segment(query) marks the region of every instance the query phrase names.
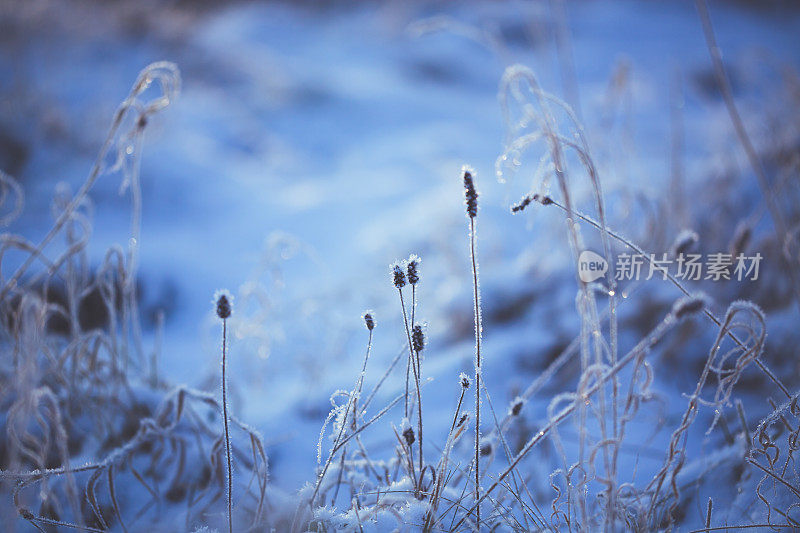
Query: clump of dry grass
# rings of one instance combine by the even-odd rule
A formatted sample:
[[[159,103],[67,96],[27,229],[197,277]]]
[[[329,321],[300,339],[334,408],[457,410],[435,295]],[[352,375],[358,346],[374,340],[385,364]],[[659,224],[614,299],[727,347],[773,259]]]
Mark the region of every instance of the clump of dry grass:
[[[0,404],[5,415],[0,421],[0,487],[12,497],[2,503],[4,516],[18,515],[40,531],[69,528],[87,531],[138,530],[160,522],[167,511],[173,521],[182,515],[187,529],[205,523],[214,523],[225,477],[221,467],[222,441],[250,478],[242,487],[241,507],[236,523],[260,524],[266,519],[267,457],[258,432],[230,416],[235,435],[230,440],[212,420],[227,419],[226,407],[209,394],[183,387],[167,390],[168,379],[158,376],[156,350],[151,358],[143,347],[137,289],[138,246],[141,206],[139,171],[142,143],[148,124],[175,100],[181,88],[177,66],[161,61],[144,69],[114,115],[110,129],[87,180],[73,196],[63,187],[56,193],[54,226],[38,244],[8,232],[0,236],[1,265],[18,264],[10,276],[0,279],[1,339],[4,357],[0,358]],[[127,249],[117,246],[109,249],[100,265],[92,271],[86,253],[92,221],[89,193],[96,181],[108,174],[120,174],[132,200],[131,229]],[[10,176],[2,174],[2,202],[13,206],[2,221],[6,225],[22,210],[22,190]]]

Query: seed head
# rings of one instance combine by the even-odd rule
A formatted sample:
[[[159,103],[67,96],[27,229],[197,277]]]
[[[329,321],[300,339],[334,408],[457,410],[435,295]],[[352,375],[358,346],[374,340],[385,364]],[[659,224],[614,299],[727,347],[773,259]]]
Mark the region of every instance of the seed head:
[[[418,324],[413,326],[412,333],[412,346],[414,351],[418,353],[424,350],[425,344],[425,339],[424,332],[422,326]]]
[[[364,313],[363,318],[363,319],[368,330],[371,331],[374,329],[375,325],[375,320],[373,316],[373,311],[369,310]]]
[[[521,410],[525,403],[523,398],[518,396],[512,402],[509,409],[509,414],[512,416],[518,416]]]
[[[549,205],[554,203],[551,197],[547,195],[541,195],[537,193],[533,195],[532,199],[538,202],[543,205]]]
[[[409,447],[415,442],[415,436],[413,428],[409,426],[403,431],[402,435],[404,438],[406,442]]]
[[[462,167],[463,181],[465,189],[465,199],[467,215],[471,218],[476,217],[478,209],[478,202],[477,204],[478,194],[476,190],[473,179],[473,170],[469,167],[465,166]]]
[[[521,211],[525,209],[534,199],[529,195],[523,198],[519,203],[512,206],[511,211],[512,213],[516,213]]]
[[[459,382],[462,388],[465,389],[469,388],[470,384],[470,380],[466,373],[461,372],[459,376]]]
[[[677,257],[692,250],[692,249],[699,239],[697,233],[689,229],[684,229],[677,236],[673,244],[673,256]]]
[[[227,290],[217,290],[214,295],[214,300],[216,307],[216,314],[220,319],[224,320],[230,317],[232,313],[233,297]]]
[[[419,278],[418,267],[421,261],[421,259],[416,255],[412,253],[407,261],[407,277],[408,281],[411,285],[415,285],[419,282]]]
[[[390,266],[392,277],[392,282],[396,288],[401,289],[406,285],[406,276],[404,270],[399,262],[395,262]]]
[[[730,253],[735,260],[738,256],[746,251],[751,239],[752,231],[750,225],[745,222],[740,222],[737,226],[735,232],[730,248]]]
[[[672,313],[677,320],[700,312],[708,305],[708,297],[702,293],[691,296],[682,298],[675,302],[672,309]]]

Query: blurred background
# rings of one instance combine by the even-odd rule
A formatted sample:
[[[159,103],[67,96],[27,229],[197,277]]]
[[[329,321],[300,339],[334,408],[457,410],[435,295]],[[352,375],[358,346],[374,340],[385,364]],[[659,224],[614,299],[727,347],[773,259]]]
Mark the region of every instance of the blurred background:
[[[570,104],[585,129],[607,198],[609,225],[656,253],[665,252],[680,229],[695,229],[707,252],[726,250],[739,219],[755,213],[756,229],[770,226],[752,200],[760,194],[724,107],[693,2],[585,1],[383,2],[2,1],[0,9],[0,166],[25,188],[25,210],[9,229],[37,243],[53,224],[51,205],[57,190],[76,192],[86,178],[115,112],[142,68],[161,59],[177,63],[183,80],[179,98],[148,124],[140,154],[141,205],[138,286],[146,350],[158,355],[159,379],[218,391],[219,331],[210,300],[216,288],[229,288],[236,296],[231,354],[232,410],[263,432],[268,447],[272,482],[290,492],[313,476],[316,438],[334,390],[351,386],[360,368],[366,336],[360,316],[369,307],[377,317],[373,381],[403,345],[404,331],[387,264],[415,252],[422,257],[419,316],[428,323],[427,373],[434,381],[428,405],[450,402],[431,418],[449,424],[453,391],[436,392],[472,366],[471,279],[460,167],[472,165],[481,197],[479,248],[485,307],[487,382],[502,406],[580,331],[574,300],[577,289],[562,213],[537,206],[513,218],[508,207],[528,192],[552,193],[537,165],[545,150],[522,153],[506,183],[498,180],[495,163],[509,137],[497,93],[505,67],[519,62],[533,69],[543,89]],[[800,13],[795,2],[714,1],[709,5],[735,98],[759,151],[787,165],[787,181],[796,182],[800,89]],[[111,244],[131,245],[132,196],[123,172],[107,172],[90,191],[92,231],[87,260],[99,264]],[[766,264],[761,284],[712,286],[724,307],[736,297],[752,297],[776,317],[775,346],[797,343],[790,292]],[[678,296],[673,287],[654,280],[623,322],[622,344],[631,345]],[[699,363],[677,350],[661,388],[681,393],[695,382]],[[592,211],[588,179],[576,176],[572,184],[580,206]],[[770,361],[788,376],[797,376],[797,361],[777,356]],[[20,260],[10,256],[3,265],[5,277]],[[398,376],[385,394],[389,399],[402,383]],[[599,250],[599,240],[586,229],[588,242]],[[546,401],[530,415],[542,418]]]

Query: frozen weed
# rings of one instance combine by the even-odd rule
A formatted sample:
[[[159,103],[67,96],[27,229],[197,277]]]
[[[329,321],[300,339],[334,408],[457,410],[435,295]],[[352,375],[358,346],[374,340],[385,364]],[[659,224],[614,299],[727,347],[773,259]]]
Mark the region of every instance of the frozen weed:
[[[169,392],[167,378],[157,376],[156,356],[147,357],[143,348],[137,287],[137,272],[141,202],[139,171],[143,137],[150,122],[178,96],[181,79],[176,65],[160,61],[145,68],[116,112],[105,141],[86,181],[75,194],[60,186],[53,202],[54,224],[38,244],[8,232],[0,235],[0,259],[5,267],[11,252],[24,255],[10,276],[0,278],[0,303],[3,315],[0,337],[5,355],[0,366],[0,401],[6,414],[0,422],[0,482],[18,515],[39,531],[70,528],[87,531],[140,530],[163,520],[165,512],[185,524],[185,529],[214,522],[225,479],[219,458],[237,456],[242,471],[241,508],[236,523],[261,524],[266,517],[267,457],[258,432],[227,414],[227,405],[204,392],[179,387]],[[127,248],[113,246],[95,270],[90,269],[86,251],[92,224],[89,194],[96,181],[110,173],[122,176],[121,192],[130,191],[132,212]],[[2,203],[12,205],[1,220],[6,225],[22,210],[22,190],[10,176],[0,175]],[[221,296],[216,303],[218,315],[224,320],[230,315],[230,300]],[[226,432],[213,422],[225,419]],[[64,239],[61,247],[53,244],[59,236]],[[228,495],[234,481],[228,475]],[[86,320],[87,309],[97,318]],[[226,428],[230,420],[234,435]]]

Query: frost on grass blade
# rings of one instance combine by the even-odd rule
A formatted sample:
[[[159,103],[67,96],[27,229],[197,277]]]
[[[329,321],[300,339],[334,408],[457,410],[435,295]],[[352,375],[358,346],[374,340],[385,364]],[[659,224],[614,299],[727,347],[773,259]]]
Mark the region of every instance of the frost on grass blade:
[[[673,303],[672,312],[675,318],[679,320],[686,317],[691,316],[700,312],[707,308],[710,302],[708,296],[702,293],[699,293],[694,295],[682,298]]]
[[[698,235],[695,231],[688,229],[684,229],[676,237],[671,249],[673,257],[678,257],[683,254],[687,254],[693,250],[699,239]]]

